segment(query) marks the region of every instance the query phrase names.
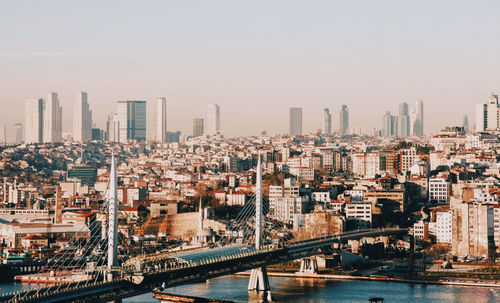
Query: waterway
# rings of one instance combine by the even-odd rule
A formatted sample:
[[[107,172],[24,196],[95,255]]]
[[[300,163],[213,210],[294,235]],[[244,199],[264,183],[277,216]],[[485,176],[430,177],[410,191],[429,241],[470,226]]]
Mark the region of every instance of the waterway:
[[[373,281],[344,281],[298,278],[275,278],[270,278],[273,302],[300,302],[311,303],[315,302],[366,303],[370,297],[383,297],[386,303],[426,303],[430,302],[447,303],[487,303],[500,302],[500,288],[434,285]],[[208,283],[191,284],[168,289],[169,293],[231,300],[237,302],[261,302],[260,298],[255,293],[247,291],[248,276],[228,276],[210,280]],[[158,303],[159,301],[154,299],[150,293],[140,296],[123,300],[124,303]],[[20,288],[21,284],[0,284],[0,292],[16,290]]]

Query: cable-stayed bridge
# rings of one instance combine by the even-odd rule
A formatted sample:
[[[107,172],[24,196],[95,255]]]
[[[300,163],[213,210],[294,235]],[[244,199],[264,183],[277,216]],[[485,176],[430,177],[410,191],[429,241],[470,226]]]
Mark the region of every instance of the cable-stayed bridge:
[[[197,248],[170,252],[130,256],[126,239],[119,239],[117,219],[116,186],[116,175],[114,159],[112,160],[109,195],[107,209],[108,216],[105,233],[101,224],[93,224],[90,228],[90,240],[79,245],[78,249],[80,257],[72,251],[63,252],[51,261],[53,265],[38,274],[31,277],[32,283],[23,290],[0,297],[0,301],[17,302],[110,302],[150,292],[155,288],[161,286],[166,288],[205,280],[248,270],[252,270],[249,282],[249,290],[266,291],[270,294],[270,286],[268,281],[266,267],[272,265],[326,253],[331,253],[333,244],[366,237],[400,234],[405,234],[408,230],[399,228],[377,229],[353,231],[335,235],[290,242],[281,242],[277,244],[267,244],[264,238],[263,224],[267,205],[262,200],[262,172],[259,158],[257,169],[257,190],[254,202],[244,208],[232,231],[247,239],[251,243],[245,244],[232,244],[228,238],[222,238],[212,247]],[[60,272],[72,268],[70,276],[61,276]],[[44,286],[33,287],[32,284],[40,284]]]

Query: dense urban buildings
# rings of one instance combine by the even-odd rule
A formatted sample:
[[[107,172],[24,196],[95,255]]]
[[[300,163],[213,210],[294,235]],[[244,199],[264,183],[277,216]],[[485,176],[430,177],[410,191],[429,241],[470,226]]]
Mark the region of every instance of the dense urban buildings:
[[[117,101],[117,113],[119,129],[118,136],[118,142],[123,143],[129,140],[144,141],[146,140],[146,101]]]
[[[292,136],[298,136],[302,135],[302,108],[298,107],[291,107],[289,110],[289,135]]]

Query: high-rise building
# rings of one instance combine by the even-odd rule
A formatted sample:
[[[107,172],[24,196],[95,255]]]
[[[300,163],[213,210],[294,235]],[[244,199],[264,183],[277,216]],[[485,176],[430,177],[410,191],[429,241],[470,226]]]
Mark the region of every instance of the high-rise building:
[[[119,135],[118,142],[127,142],[128,140],[145,141],[146,139],[146,101],[117,101],[117,113],[119,125]]]
[[[406,103],[401,103],[399,106],[399,115],[397,123],[398,123],[398,128],[397,135],[400,137],[406,137],[410,135],[410,118],[408,114],[408,104]]]
[[[492,93],[489,99],[486,103],[478,104],[476,106],[476,131],[495,130],[500,127],[499,118],[499,110],[498,95]]]
[[[469,132],[469,128],[468,115],[464,115],[463,118],[462,126],[463,126],[465,132]]]
[[[86,92],[81,92],[75,102],[74,108],[73,121],[73,140],[77,142],[88,141],[92,139],[92,112],[90,109],[88,101],[88,96]]]
[[[196,137],[203,135],[204,129],[204,120],[201,118],[197,118],[193,119],[193,136]]]
[[[341,110],[339,114],[339,130],[341,134],[347,134],[349,130],[349,115],[347,105],[342,105]]]
[[[24,142],[28,144],[35,143],[43,143],[43,113],[44,99],[33,99],[31,100],[25,100],[25,129]]]
[[[153,136],[153,140],[157,142],[165,142],[166,138],[167,128],[167,103],[166,98],[160,97],[155,101],[154,110],[154,123]]]
[[[208,105],[207,116],[207,123],[206,132],[210,134],[214,134],[220,131],[220,108],[218,104],[213,103]]]
[[[291,107],[289,110],[289,135],[292,136],[298,136],[302,135],[302,108],[298,107]]]
[[[106,141],[115,142],[119,142],[119,125],[118,118],[116,113],[112,113],[108,114],[108,119],[106,125],[106,132],[105,139]]]
[[[23,141],[23,125],[20,123],[16,123],[15,125],[14,123],[13,138],[16,143],[19,143]]]
[[[323,111],[323,122],[322,133],[328,135],[330,135],[332,132],[331,125],[332,127],[332,116],[328,108],[325,108]]]
[[[43,102],[43,143],[62,142],[62,108],[59,103],[58,94],[54,92],[49,94],[48,99]]]
[[[423,135],[424,133],[424,125],[423,106],[423,102],[422,100],[418,100],[414,109],[412,112],[410,121],[411,129],[411,134],[416,135]]]
[[[7,136],[6,125],[2,123],[0,123],[0,144],[7,144]]]
[[[388,111],[387,111],[382,120],[382,128],[381,135],[384,136],[396,136],[396,128],[397,128],[396,124],[397,117],[390,115],[392,114]]]

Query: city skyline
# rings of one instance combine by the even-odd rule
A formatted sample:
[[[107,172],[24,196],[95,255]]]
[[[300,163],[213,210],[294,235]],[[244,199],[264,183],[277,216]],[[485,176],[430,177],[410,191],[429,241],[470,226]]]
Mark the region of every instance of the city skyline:
[[[500,4],[483,5],[475,3],[432,4],[418,3],[410,7],[391,1],[361,5],[356,3],[344,4],[319,2],[315,5],[300,3],[286,5],[282,2],[266,4],[265,15],[258,3],[243,9],[241,4],[229,3],[222,5],[203,3],[192,5],[186,3],[152,2],[148,7],[137,4],[117,5],[110,3],[97,5],[84,2],[59,3],[47,11],[50,1],[43,3],[31,2],[28,10],[17,2],[3,4],[1,12],[3,45],[0,57],[3,74],[0,83],[0,105],[12,110],[0,113],[0,121],[9,127],[24,120],[23,114],[14,110],[26,100],[53,91],[58,92],[63,109],[72,107],[75,93],[83,90],[89,93],[89,103],[99,111],[94,110],[94,120],[103,130],[108,113],[113,112],[116,100],[146,100],[151,103],[159,94],[169,98],[169,129],[190,133],[192,117],[205,117],[206,104],[214,102],[224,108],[223,128],[228,136],[258,135],[263,128],[272,134],[287,134],[287,114],[279,109],[298,105],[304,108],[304,134],[322,128],[316,113],[327,106],[337,113],[341,104],[346,104],[351,114],[350,127],[380,127],[380,118],[387,108],[392,108],[403,102],[412,103],[419,98],[427,102],[426,133],[433,133],[448,125],[460,125],[464,113],[474,120],[474,106],[484,100],[491,91],[500,91],[499,62],[497,58],[500,42],[492,39],[500,27],[494,8]],[[136,14],[142,17],[141,25],[127,23],[124,17]],[[63,128],[67,132],[73,123],[70,115],[64,114]],[[349,12],[356,13],[357,19],[348,18]],[[148,106],[148,116],[152,117],[152,106]],[[261,16],[257,24],[252,16]]]

